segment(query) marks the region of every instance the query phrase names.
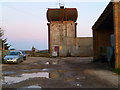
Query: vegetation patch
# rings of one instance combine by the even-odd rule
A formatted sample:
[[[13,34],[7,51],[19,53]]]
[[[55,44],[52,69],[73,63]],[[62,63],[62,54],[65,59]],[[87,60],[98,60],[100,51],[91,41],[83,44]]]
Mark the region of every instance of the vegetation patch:
[[[48,50],[42,50],[44,51],[39,51],[39,53],[48,53]]]
[[[120,69],[113,69],[112,71],[120,75]]]

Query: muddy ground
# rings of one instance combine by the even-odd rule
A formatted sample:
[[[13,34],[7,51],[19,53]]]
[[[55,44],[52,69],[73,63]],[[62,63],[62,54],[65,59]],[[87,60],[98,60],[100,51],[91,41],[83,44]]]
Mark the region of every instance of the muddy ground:
[[[37,57],[27,57],[27,60],[21,63],[17,64],[3,64],[2,67],[2,71],[3,75],[2,80],[2,87],[3,89],[7,88],[17,88],[17,90],[19,90],[23,88],[116,88],[119,86],[109,82],[109,81],[103,78],[99,78],[102,77],[104,77],[93,73],[93,71],[108,71],[110,70],[110,68],[107,63],[103,63],[99,62],[93,63],[92,60],[93,60],[92,57],[65,57],[59,58],[61,57],[55,58]],[[104,72],[100,72],[102,73]]]

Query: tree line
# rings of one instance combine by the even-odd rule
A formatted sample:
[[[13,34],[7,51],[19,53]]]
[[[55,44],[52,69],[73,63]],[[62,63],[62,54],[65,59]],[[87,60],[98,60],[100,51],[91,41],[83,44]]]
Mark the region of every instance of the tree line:
[[[2,38],[4,34],[4,32],[0,27],[0,39],[2,42],[1,46],[2,44],[2,49],[7,50],[8,50],[11,45],[10,46],[7,42],[7,38],[4,39]]]

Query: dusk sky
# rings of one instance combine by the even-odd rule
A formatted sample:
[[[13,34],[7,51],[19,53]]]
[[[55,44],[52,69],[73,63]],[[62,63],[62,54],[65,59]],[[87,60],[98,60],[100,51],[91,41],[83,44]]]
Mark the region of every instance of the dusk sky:
[[[59,0],[50,0],[49,2],[45,0],[24,0],[22,3],[22,0],[17,2],[16,2],[13,0],[9,0],[9,2],[6,0],[0,2],[0,26],[4,31],[4,38],[8,38],[8,42],[16,49],[30,50],[32,47],[33,46],[38,49],[43,50],[48,48],[48,29],[47,24],[48,22],[46,18],[46,14],[47,8],[59,8]],[[78,12],[78,16],[77,23],[78,23],[77,28],[77,36],[80,37],[92,37],[92,29],[91,31],[92,26],[99,17],[106,7],[110,0],[95,0],[99,2],[96,2],[91,0],[88,2],[76,0],[64,0],[65,9],[66,8],[77,8]]]

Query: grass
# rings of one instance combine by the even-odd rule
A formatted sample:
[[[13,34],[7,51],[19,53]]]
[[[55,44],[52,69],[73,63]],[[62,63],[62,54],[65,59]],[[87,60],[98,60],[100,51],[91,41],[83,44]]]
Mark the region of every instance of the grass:
[[[47,53],[48,53],[48,50],[44,50],[46,51],[41,51],[38,53],[44,53],[42,54]]]
[[[119,76],[120,74],[120,69],[113,69],[112,71],[118,74]]]

